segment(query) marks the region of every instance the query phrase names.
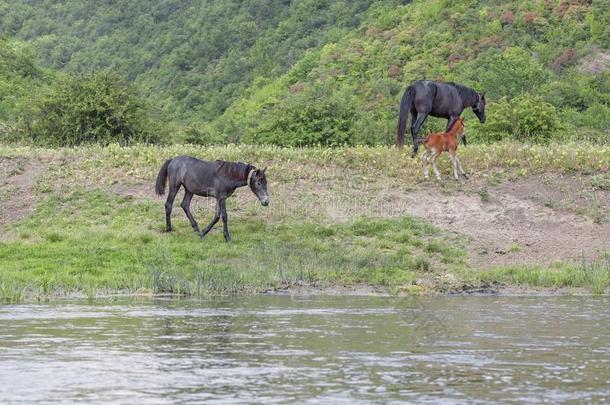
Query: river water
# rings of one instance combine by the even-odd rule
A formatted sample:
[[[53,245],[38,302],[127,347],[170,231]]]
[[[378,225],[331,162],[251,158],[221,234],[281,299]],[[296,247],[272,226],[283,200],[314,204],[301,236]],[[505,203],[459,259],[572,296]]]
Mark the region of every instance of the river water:
[[[536,402],[604,402],[610,400],[610,297],[401,297],[325,296],[296,297],[284,296],[257,296],[214,300],[131,299],[94,302],[78,301],[0,306],[0,403],[69,402],[155,403],[232,402],[311,402],[344,403],[410,401],[415,402],[486,402],[493,401]]]

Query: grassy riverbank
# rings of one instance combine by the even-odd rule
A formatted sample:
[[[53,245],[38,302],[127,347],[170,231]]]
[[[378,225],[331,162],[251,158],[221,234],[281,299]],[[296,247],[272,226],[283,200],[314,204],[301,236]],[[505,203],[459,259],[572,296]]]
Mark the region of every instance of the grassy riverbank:
[[[551,288],[585,288],[598,293],[610,288],[610,269],[607,243],[581,257],[558,256],[556,261],[530,255],[527,244],[517,240],[501,254],[507,260],[486,259],[494,255],[472,250],[477,235],[443,223],[443,210],[437,215],[417,210],[420,201],[440,199],[447,201],[478,201],[485,209],[501,198],[501,185],[537,177],[556,175],[580,179],[591,202],[577,207],[542,204],[541,211],[566,213],[602,236],[608,227],[607,198],[609,190],[610,147],[586,144],[534,146],[508,143],[470,146],[461,150],[462,161],[473,178],[467,183],[456,183],[449,179],[449,168],[445,158],[440,166],[445,178],[442,183],[423,183],[418,162],[408,157],[409,151],[390,148],[283,149],[274,147],[236,146],[205,148],[191,146],[153,147],[149,146],[53,149],[0,146],[0,206],[2,210],[0,246],[0,300],[13,301],[78,293],[90,296],[112,292],[171,293],[198,295],[217,293],[247,293],[303,285],[338,287],[361,285],[374,286],[397,293],[448,292],[499,284]],[[192,231],[177,201],[174,212],[176,233],[164,234],[163,199],[153,196],[152,185],[162,160],[180,154],[251,162],[268,168],[272,204],[267,208],[261,207],[247,189],[240,189],[229,205],[229,222],[234,242],[227,245],[217,229],[202,241]],[[211,203],[199,198],[193,212],[201,227],[205,225],[211,216]],[[524,205],[519,209],[534,210],[536,205]]]

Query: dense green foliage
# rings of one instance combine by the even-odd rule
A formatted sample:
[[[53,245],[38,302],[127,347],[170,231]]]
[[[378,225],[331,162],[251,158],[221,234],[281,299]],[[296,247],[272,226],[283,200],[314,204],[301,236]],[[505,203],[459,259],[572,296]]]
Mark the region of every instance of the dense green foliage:
[[[607,59],[610,54],[610,7],[607,0],[579,1],[554,0],[506,1],[484,1],[312,0],[282,1],[257,0],[239,1],[115,1],[111,2],[34,0],[26,3],[9,0],[0,5],[0,33],[14,39],[10,45],[0,44],[0,118],[10,127],[14,121],[12,113],[21,109],[20,97],[58,69],[73,75],[81,71],[111,69],[134,83],[156,112],[160,122],[170,123],[174,141],[201,143],[247,142],[285,145],[392,144],[401,93],[410,81],[425,78],[458,82],[486,92],[488,101],[488,123],[480,126],[469,111],[465,113],[470,141],[484,142],[507,138],[545,142],[548,138],[579,139],[608,142],[610,118],[610,73]],[[443,129],[444,121],[429,119],[425,131]]]
[[[12,117],[14,117],[21,107],[21,102],[26,95],[33,93],[36,88],[43,82],[42,77],[44,73],[43,69],[36,65],[31,52],[27,47],[10,44],[6,41],[0,40],[0,120],[6,122],[10,121]]]
[[[370,0],[342,0],[330,1],[310,0],[292,1],[246,0],[211,0],[187,1],[167,0],[151,2],[139,0],[102,2],[93,0],[59,2],[55,0],[37,0],[28,2],[10,1],[0,6],[0,32],[31,42],[37,48],[39,61],[53,68],[71,70],[112,68],[139,84],[154,101],[175,118],[211,119],[222,113],[234,99],[245,94],[256,77],[276,77],[299,60],[304,51],[338,39],[359,25],[361,14],[374,1]]]
[[[553,105],[548,103],[540,96],[523,93],[508,101],[506,97],[503,97],[496,102],[490,112],[489,117],[489,124],[486,125],[483,131],[489,140],[498,140],[511,138],[523,141],[531,140],[540,141],[546,141],[552,138],[556,133],[562,129],[557,116],[558,112]]]
[[[100,73],[79,75],[65,77],[49,88],[46,94],[37,94],[20,113],[21,120],[19,128],[25,138],[41,145],[72,146],[89,143],[96,143],[104,145],[114,142],[125,144],[133,142],[150,142],[159,141],[159,134],[151,125],[144,106],[128,84],[114,74],[102,72]]]

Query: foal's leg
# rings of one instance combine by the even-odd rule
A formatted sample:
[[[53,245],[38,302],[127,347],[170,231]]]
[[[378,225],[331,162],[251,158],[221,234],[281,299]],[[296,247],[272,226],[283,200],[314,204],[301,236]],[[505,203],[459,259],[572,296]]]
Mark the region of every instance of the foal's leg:
[[[440,156],[441,152],[436,152],[430,159],[434,171],[436,176],[437,180],[441,180],[440,172],[439,171],[437,167],[435,162],[438,157]]]
[[[200,237],[203,239],[207,234],[219,220],[221,215],[220,212],[220,203],[221,202],[217,201],[214,218],[212,220],[200,234]]]
[[[423,174],[425,179],[429,179],[429,164],[428,159],[430,152],[429,150],[425,150],[422,155],[421,157],[421,161],[423,169]]]
[[[465,179],[468,179],[468,175],[465,172],[457,155],[456,153],[456,159],[458,167],[462,175],[463,175]]]
[[[168,195],[165,205],[166,217],[166,232],[172,232],[171,218],[171,214],[174,200],[178,191],[180,187],[180,184],[176,185],[171,183],[170,184]]]
[[[449,152],[452,164],[453,169],[454,177],[456,181],[459,180],[457,164],[457,160],[456,151],[454,150],[450,150]]]
[[[185,189],[185,193],[181,206],[183,209],[189,221],[195,232],[199,232],[199,228],[191,212],[190,211],[190,205],[193,195],[194,194]]]
[[[223,231],[224,237],[226,242],[231,242],[231,238],[228,229],[228,217],[226,209],[226,199],[223,199],[219,201],[220,205],[220,209],[223,222]]]

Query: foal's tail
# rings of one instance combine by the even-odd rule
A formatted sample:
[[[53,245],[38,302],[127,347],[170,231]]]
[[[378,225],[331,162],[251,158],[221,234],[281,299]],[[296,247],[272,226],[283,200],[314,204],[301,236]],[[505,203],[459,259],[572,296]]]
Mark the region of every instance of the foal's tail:
[[[156,179],[155,190],[156,194],[159,195],[163,195],[165,192],[165,186],[167,178],[167,170],[169,165],[172,160],[173,159],[168,159],[170,160],[165,161],[160,170]]]
[[[400,106],[400,110],[397,129],[396,142],[396,147],[403,147],[405,142],[406,123],[407,123],[409,112],[411,108],[413,102],[413,98],[415,93],[415,89],[413,86],[409,86],[406,90],[402,98]]]

